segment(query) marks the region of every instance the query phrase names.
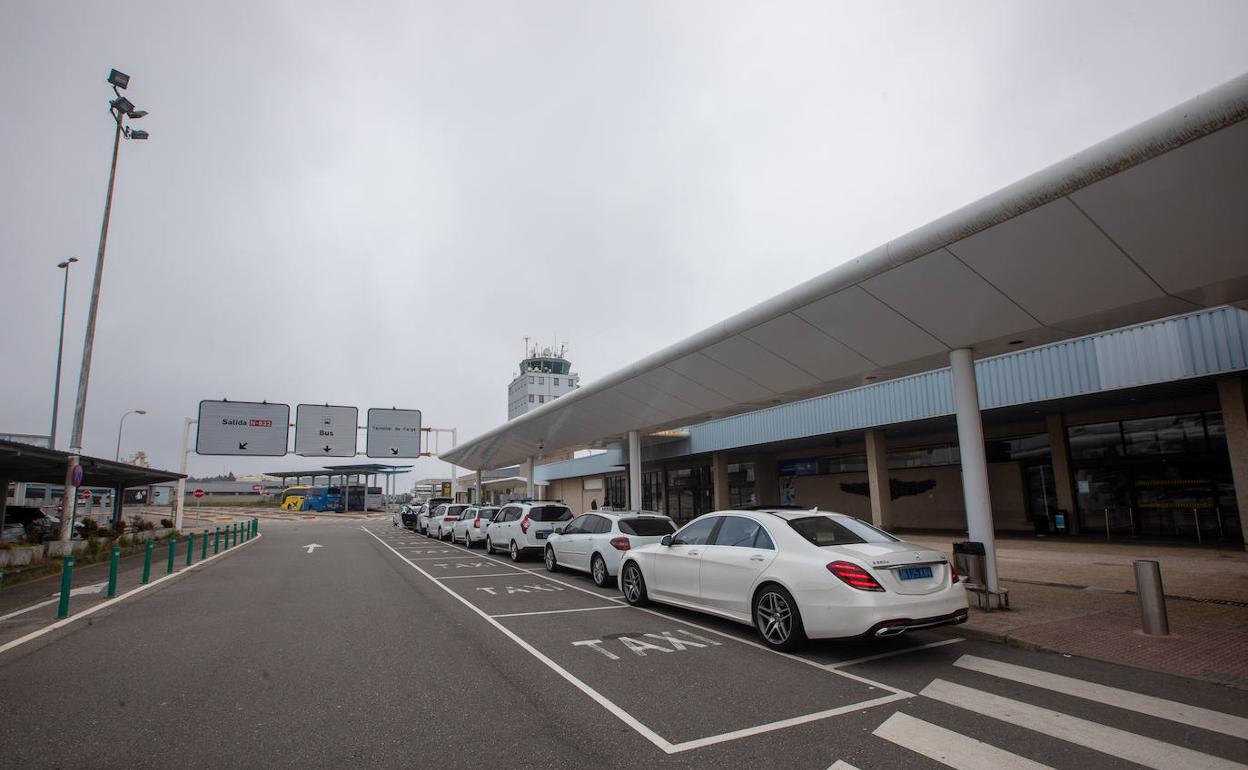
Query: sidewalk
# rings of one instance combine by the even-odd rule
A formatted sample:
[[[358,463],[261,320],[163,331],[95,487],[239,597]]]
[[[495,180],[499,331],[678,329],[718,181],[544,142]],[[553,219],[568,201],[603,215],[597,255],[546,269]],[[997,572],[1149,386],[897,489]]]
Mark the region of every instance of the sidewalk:
[[[1086,657],[1248,689],[1248,553],[1243,551],[1124,543],[1094,543],[1059,539],[1003,538],[997,541],[999,580],[1009,590],[1010,610],[989,612],[972,609],[970,622],[957,630],[971,635],[1021,646]],[[1160,562],[1171,634],[1165,637],[1150,637],[1139,632],[1139,614],[1132,563],[1141,558]],[[951,539],[926,535],[906,535],[908,541],[951,552]]]

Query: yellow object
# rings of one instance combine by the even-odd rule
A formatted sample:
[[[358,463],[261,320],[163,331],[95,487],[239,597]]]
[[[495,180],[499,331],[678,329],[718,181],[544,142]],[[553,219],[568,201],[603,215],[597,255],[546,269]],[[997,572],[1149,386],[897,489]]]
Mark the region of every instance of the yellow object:
[[[290,486],[283,490],[281,509],[289,511],[299,511],[303,509],[306,494],[309,489],[306,485]]]

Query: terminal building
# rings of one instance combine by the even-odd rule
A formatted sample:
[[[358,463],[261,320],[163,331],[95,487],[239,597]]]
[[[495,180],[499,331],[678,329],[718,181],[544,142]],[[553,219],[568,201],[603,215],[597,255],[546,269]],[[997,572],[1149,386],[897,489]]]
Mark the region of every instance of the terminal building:
[[[478,471],[520,464],[531,495],[546,480],[546,497],[561,498],[583,511],[595,503],[662,510],[682,522],[708,511],[752,504],[815,505],[860,516],[882,527],[962,531],[984,548],[983,603],[992,607],[1004,601],[996,573],[996,533],[1015,530],[1099,538],[1140,537],[1201,543],[1242,543],[1248,506],[1248,105],[1246,74],[981,199],[817,276],[441,454],[451,464]],[[593,447],[607,452],[551,463],[551,454]]]

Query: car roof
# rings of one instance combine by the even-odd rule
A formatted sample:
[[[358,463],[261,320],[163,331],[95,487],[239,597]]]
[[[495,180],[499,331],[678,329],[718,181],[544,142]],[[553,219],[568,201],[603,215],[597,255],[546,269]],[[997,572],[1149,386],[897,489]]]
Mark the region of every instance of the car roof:
[[[581,515],[590,514],[596,514],[615,519],[628,518],[671,518],[666,515],[655,511],[645,510],[599,510],[584,511]]]

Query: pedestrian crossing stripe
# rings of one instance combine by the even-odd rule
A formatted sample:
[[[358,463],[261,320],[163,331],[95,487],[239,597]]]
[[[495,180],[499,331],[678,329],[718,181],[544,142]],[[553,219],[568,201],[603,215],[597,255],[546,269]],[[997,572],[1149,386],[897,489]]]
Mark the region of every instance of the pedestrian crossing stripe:
[[[875,730],[873,734],[904,748],[960,770],[1052,770],[1047,766],[961,734],[910,716],[897,711]]]

